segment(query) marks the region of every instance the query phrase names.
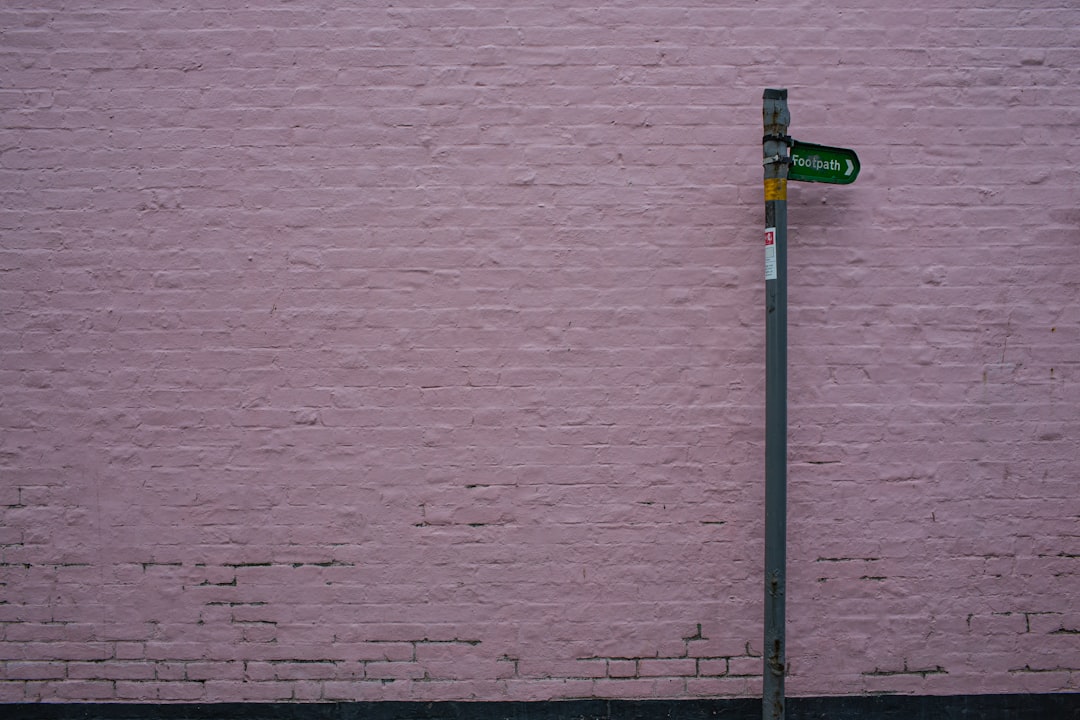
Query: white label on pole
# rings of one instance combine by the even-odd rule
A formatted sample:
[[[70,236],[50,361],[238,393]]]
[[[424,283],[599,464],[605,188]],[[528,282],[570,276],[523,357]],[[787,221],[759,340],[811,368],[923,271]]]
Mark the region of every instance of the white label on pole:
[[[773,280],[777,279],[776,249],[775,241],[776,227],[765,228],[765,280]]]

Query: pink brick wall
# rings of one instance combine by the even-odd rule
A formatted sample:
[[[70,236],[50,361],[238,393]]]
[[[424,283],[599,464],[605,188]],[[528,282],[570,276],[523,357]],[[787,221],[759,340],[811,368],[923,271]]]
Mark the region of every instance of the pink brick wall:
[[[1080,49],[1080,8],[1060,0],[715,3],[415,2],[10,1],[0,9],[0,700],[168,701],[752,696],[760,687],[763,425],[762,89],[788,87],[796,138],[857,148],[864,170],[853,187],[792,186],[789,694],[1042,692],[1080,689],[1077,462],[1080,427]]]

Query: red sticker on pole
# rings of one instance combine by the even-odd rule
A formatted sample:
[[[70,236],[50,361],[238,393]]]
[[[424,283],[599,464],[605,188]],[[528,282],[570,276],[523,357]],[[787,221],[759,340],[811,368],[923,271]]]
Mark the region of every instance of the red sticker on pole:
[[[775,241],[776,227],[765,228],[765,280],[777,280],[776,250]]]

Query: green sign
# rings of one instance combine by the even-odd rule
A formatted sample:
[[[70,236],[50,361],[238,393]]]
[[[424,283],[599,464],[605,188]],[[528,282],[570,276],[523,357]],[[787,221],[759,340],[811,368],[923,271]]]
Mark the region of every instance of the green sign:
[[[791,149],[790,162],[788,170],[788,179],[793,181],[847,184],[854,182],[859,172],[860,166],[858,158],[854,150],[793,141]]]

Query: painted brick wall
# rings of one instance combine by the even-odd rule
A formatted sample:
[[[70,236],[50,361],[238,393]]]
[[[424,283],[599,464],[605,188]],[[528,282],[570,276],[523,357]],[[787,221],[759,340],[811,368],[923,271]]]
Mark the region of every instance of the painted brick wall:
[[[0,700],[167,701],[749,696],[760,691],[764,332],[760,115],[764,87],[789,87],[793,136],[858,149],[864,170],[853,187],[791,187],[789,694],[1042,692],[1080,689],[1078,449],[1080,430],[1080,58],[1077,4],[1065,0],[607,3],[400,0],[362,3],[189,0],[161,3],[6,1],[0,18]]]

